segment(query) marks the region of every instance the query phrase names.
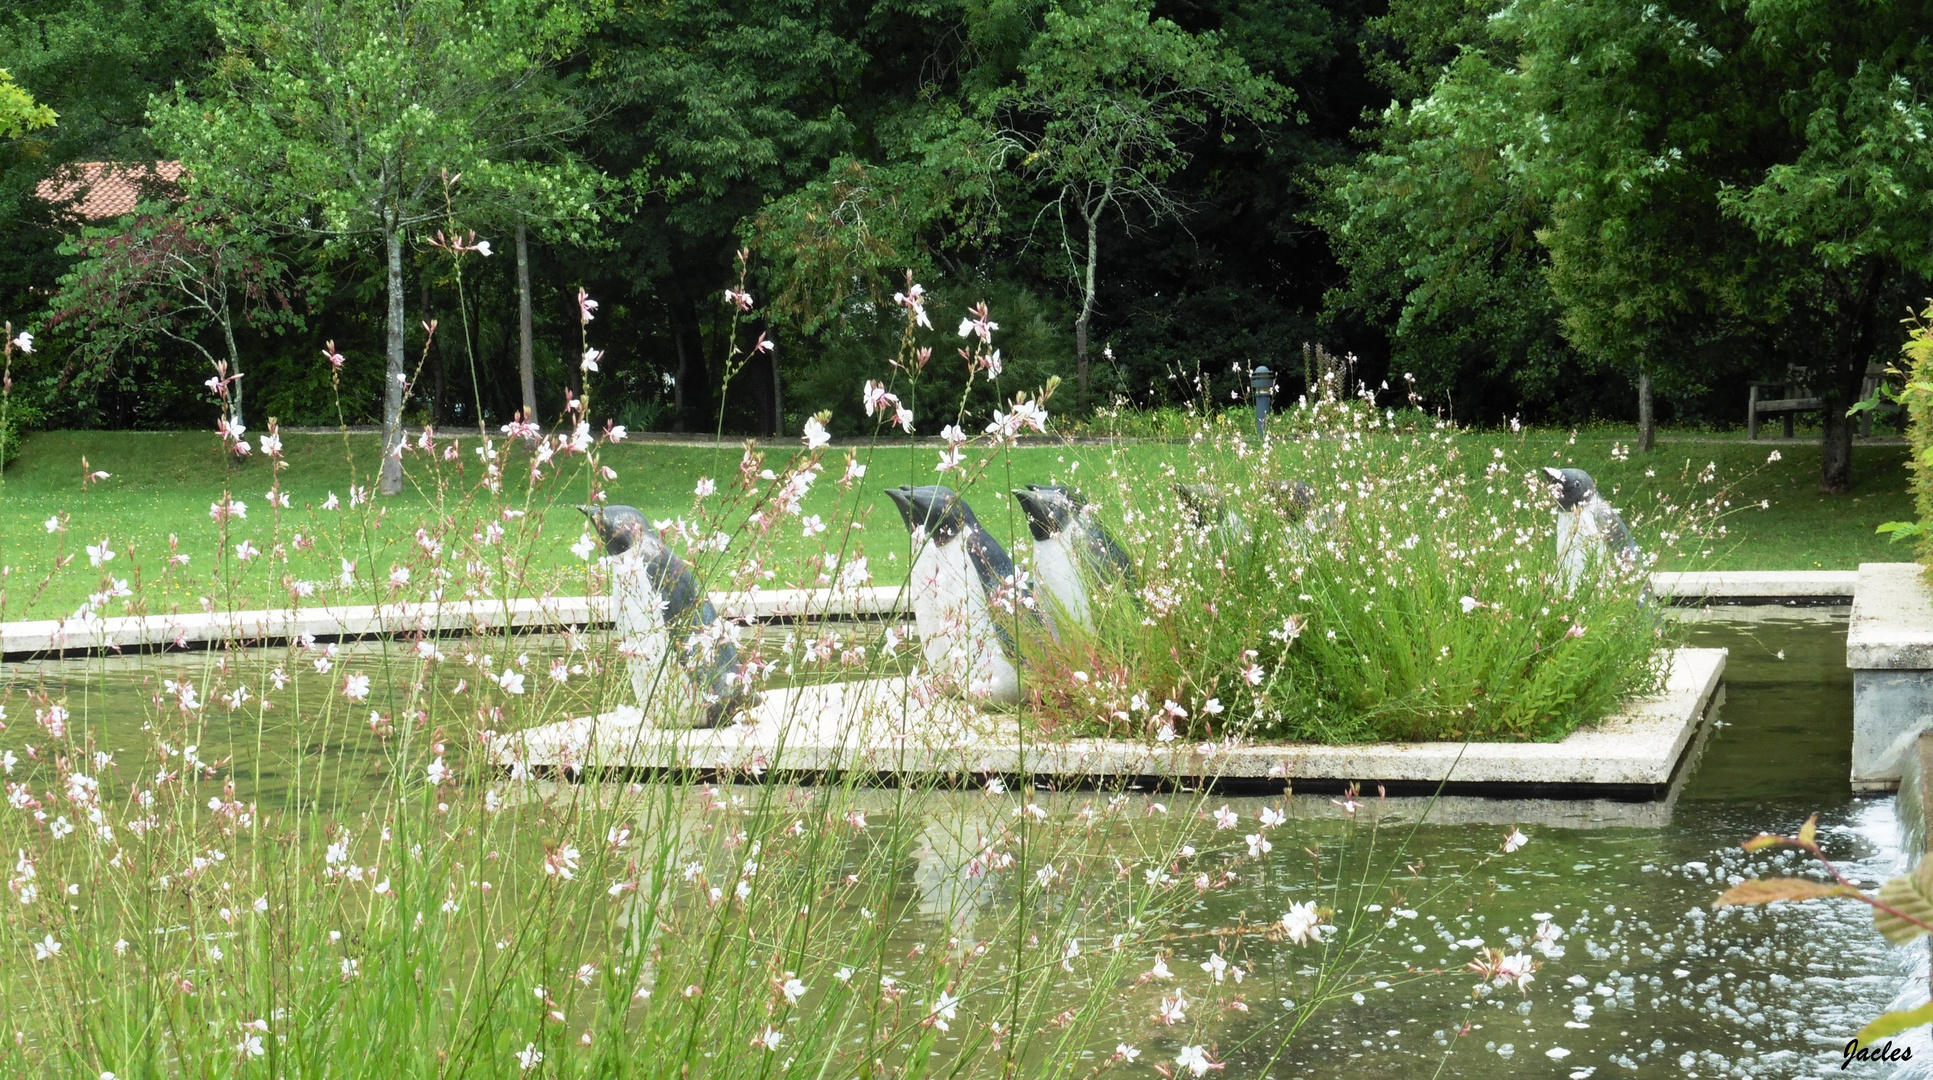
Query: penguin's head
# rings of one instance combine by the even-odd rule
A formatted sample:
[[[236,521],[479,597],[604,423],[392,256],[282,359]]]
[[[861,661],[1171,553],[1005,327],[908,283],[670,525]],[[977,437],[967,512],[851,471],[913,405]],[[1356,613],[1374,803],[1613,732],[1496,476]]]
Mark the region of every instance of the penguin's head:
[[[932,485],[916,487],[902,485],[896,488],[887,489],[885,493],[899,509],[910,532],[922,532],[940,545],[948,544],[970,528],[977,527],[977,520],[958,494],[946,486]]]
[[[1173,488],[1183,511],[1194,527],[1202,528],[1218,524],[1224,515],[1224,503],[1220,492],[1214,485],[1176,483]]]
[[[1559,469],[1545,466],[1542,471],[1550,485],[1560,511],[1569,512],[1586,502],[1596,494],[1595,483],[1589,474],[1582,470],[1573,468]]]
[[[1012,493],[1026,514],[1031,534],[1036,541],[1044,541],[1062,533],[1080,516],[1084,505],[1075,494],[1058,485],[1028,485],[1023,489],[1014,489]]]
[[[602,506],[578,505],[578,509],[588,517],[607,555],[615,557],[638,548],[646,558],[654,556],[664,548],[662,540],[650,526],[642,512],[631,506],[620,505]]]
[[[1273,481],[1268,484],[1268,492],[1278,511],[1287,520],[1292,523],[1301,522],[1313,507],[1315,499],[1315,489],[1303,480]]]

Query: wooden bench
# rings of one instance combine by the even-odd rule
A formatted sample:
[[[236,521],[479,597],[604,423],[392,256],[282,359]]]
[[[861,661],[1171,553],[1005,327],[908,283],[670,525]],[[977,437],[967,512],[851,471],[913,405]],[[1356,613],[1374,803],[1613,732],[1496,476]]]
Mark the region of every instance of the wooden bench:
[[[1810,371],[1790,367],[1784,380],[1748,382],[1748,439],[1756,440],[1759,436],[1760,416],[1779,415],[1783,422],[1783,437],[1794,438],[1794,416],[1799,413],[1823,410],[1825,401],[1809,392]],[[1886,378],[1885,365],[1873,364],[1868,366],[1861,384],[1860,399],[1865,400]],[[1859,435],[1870,438],[1874,413],[1894,414],[1900,408],[1894,403],[1881,403],[1879,407],[1859,413]]]

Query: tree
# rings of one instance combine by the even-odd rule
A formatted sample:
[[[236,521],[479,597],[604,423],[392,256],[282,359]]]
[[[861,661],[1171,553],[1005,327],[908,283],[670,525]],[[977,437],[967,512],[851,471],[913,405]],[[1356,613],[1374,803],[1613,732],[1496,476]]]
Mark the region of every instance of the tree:
[[[1092,6],[1051,8],[1020,69],[1020,81],[988,94],[987,109],[1004,119],[999,142],[1023,173],[1053,192],[1042,213],[1054,215],[1079,304],[1075,325],[1077,378],[1083,404],[1089,389],[1088,330],[1096,308],[1101,228],[1112,217],[1128,225],[1183,217],[1186,209],[1168,182],[1190,160],[1184,137],[1204,127],[1212,115],[1256,121],[1277,120],[1293,95],[1270,79],[1254,74],[1239,55],[1222,46],[1214,33],[1191,33],[1165,19],[1154,19],[1143,0],[1098,0]]]
[[[408,236],[449,212],[439,180],[446,174],[471,174],[466,191],[505,190],[534,150],[568,133],[544,122],[554,114],[545,76],[579,39],[596,10],[543,0],[215,0],[213,19],[229,54],[203,100],[184,90],[154,108],[157,137],[180,157],[199,191],[248,223],[319,237],[335,248],[379,242],[386,273],[386,372],[383,408],[384,454],[379,490],[388,495],[401,491],[402,406],[406,387],[403,252]]]
[[[5,70],[0,70],[0,136],[11,139],[19,138],[29,132],[54,126],[58,115],[51,108],[37,103],[25,89],[19,86]]]
[[[80,259],[62,280],[45,326],[79,334],[83,361],[104,368],[120,353],[166,338],[188,346],[207,360],[217,379],[234,379],[226,396],[231,428],[243,425],[243,366],[235,332],[238,321],[257,329],[297,327],[303,322],[288,292],[286,267],[262,239],[193,204],[165,212],[148,209],[112,227],[89,228],[62,248]],[[218,339],[213,349],[205,340],[212,331]]]

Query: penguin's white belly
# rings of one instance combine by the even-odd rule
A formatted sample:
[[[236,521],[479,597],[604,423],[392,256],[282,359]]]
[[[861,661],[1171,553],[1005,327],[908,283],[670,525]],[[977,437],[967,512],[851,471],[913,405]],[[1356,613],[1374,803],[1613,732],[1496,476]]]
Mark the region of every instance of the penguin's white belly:
[[[924,655],[934,670],[952,679],[970,695],[1009,704],[1019,699],[1018,673],[1001,646],[993,616],[962,537],[947,544],[925,543],[914,562],[911,591],[916,625],[921,636]]]
[[[1058,536],[1034,543],[1035,577],[1061,612],[1081,626],[1092,628],[1092,619],[1086,585],[1066,538]]]
[[[649,721],[663,717],[687,705],[683,678],[672,658],[668,630],[663,617],[663,600],[651,582],[641,559],[620,557],[612,561],[613,624],[618,634],[620,654],[626,658],[635,700]]]

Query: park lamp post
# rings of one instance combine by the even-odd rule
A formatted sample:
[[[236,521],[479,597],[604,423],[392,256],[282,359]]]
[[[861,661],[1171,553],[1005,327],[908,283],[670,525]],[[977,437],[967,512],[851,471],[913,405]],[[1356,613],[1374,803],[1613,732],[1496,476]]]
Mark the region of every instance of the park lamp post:
[[[1258,441],[1265,440],[1266,422],[1270,411],[1271,399],[1274,388],[1274,375],[1267,366],[1259,366],[1251,370],[1251,385],[1254,393],[1256,425]]]

